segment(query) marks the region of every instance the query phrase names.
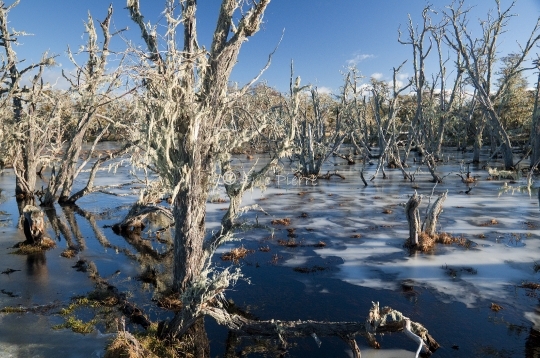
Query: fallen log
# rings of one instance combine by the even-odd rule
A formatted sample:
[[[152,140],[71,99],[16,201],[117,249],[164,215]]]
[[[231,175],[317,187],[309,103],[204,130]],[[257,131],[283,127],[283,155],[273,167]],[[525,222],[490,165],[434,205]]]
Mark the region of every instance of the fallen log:
[[[335,336],[344,340],[351,348],[355,357],[360,357],[360,350],[355,340],[355,336],[360,335],[365,337],[373,348],[380,348],[380,344],[375,339],[375,333],[405,332],[408,337],[420,344],[419,349],[428,355],[441,347],[422,325],[412,321],[400,312],[387,307],[380,309],[378,303],[374,303],[365,322],[325,322],[308,320],[304,321],[289,321],[271,320],[259,321],[228,312],[223,308],[217,307],[205,307],[204,313],[214,318],[219,324],[227,326],[238,336],[255,336],[271,338],[278,338],[285,348],[287,338],[312,336],[316,337]]]

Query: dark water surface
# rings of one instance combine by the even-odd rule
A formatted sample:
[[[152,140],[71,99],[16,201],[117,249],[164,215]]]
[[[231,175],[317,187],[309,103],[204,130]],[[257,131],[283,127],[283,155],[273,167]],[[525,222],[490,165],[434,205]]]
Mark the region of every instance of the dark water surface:
[[[386,170],[390,178],[383,180],[381,175],[365,189],[359,177],[360,164],[346,167],[338,157],[329,162],[324,171],[338,169],[346,179],[319,180],[315,186],[277,180],[273,175],[266,191],[256,190],[245,195],[244,205],[259,204],[269,215],[254,211],[247,213],[242,220],[272,227],[274,232],[260,228],[238,232],[241,242],[233,242],[220,249],[214,260],[217,266],[231,265],[219,258],[219,254],[241,245],[254,251],[238,264],[250,282],[241,281],[225,295],[238,307],[261,319],[347,321],[364,321],[373,301],[393,308],[425,326],[442,346],[433,357],[529,357],[540,354],[540,334],[534,329],[540,320],[537,292],[519,287],[523,282],[539,282],[540,274],[535,272],[535,264],[540,262],[539,210],[537,193],[524,190],[525,178],[512,183],[507,180],[488,181],[486,170],[472,168],[479,180],[469,194],[457,175],[463,155],[449,152],[449,162],[437,168],[442,175],[450,174],[434,190],[428,173],[419,173],[414,183],[404,182],[398,170]],[[9,170],[0,174],[0,271],[17,270],[9,274],[0,274],[0,307],[34,307],[37,313],[0,314],[0,357],[102,357],[103,347],[116,329],[99,324],[93,333],[81,335],[66,329],[52,330],[51,326],[64,322],[58,312],[71,302],[71,298],[91,292],[95,284],[87,275],[73,267],[79,259],[92,262],[102,277],[122,291],[153,320],[164,319],[172,314],[157,307],[152,298],[169,282],[165,274],[154,284],[142,282],[136,278],[149,267],[162,274],[170,273],[171,258],[162,256],[170,248],[171,234],[154,235],[161,222],[146,228],[140,238],[125,238],[114,234],[109,226],[121,220],[137,196],[137,183],[107,190],[115,195],[96,193],[82,199],[78,209],[56,207],[45,215],[64,223],[67,230],[56,232],[48,221],[48,234],[57,241],[57,247],[42,254],[26,256],[12,254],[14,245],[25,239],[16,228],[18,213],[13,195],[14,177]],[[434,253],[410,255],[403,247],[408,231],[403,205],[415,190],[424,197],[420,210],[423,214],[431,194],[449,190],[439,225],[441,230],[473,241],[468,249],[457,246],[438,246]],[[349,357],[350,351],[344,342],[336,338],[320,337],[320,348],[312,337],[289,341],[288,357]],[[371,350],[361,336],[357,338],[363,357],[413,357],[417,347],[400,333],[378,337],[382,350]],[[213,357],[225,355],[229,332],[207,317],[205,324]],[[114,170],[101,172],[95,185],[108,185],[132,181],[129,165],[125,164]],[[227,203],[208,203],[208,229],[216,228]],[[277,240],[291,240],[287,228],[295,228],[297,247],[280,246]],[[59,255],[69,246],[79,248],[78,256],[69,259]],[[270,225],[271,219],[291,218],[289,227]],[[247,340],[236,347],[237,352],[251,350],[255,342]],[[491,302],[504,307],[498,313],[490,310]],[[226,198],[219,185],[213,195]],[[250,357],[273,356],[269,353],[251,353]],[[81,311],[80,318],[88,320],[93,315]],[[251,164],[238,157],[236,165],[247,165]],[[299,268],[316,270],[309,273],[298,272]],[[367,179],[375,168],[367,167]],[[322,240],[327,246],[315,247]],[[128,324],[130,330],[139,329]]]

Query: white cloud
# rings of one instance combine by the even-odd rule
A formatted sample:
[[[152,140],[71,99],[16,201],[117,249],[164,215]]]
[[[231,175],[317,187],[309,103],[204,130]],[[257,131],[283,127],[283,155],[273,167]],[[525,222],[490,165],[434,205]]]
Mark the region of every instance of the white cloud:
[[[317,87],[317,90],[319,94],[332,94],[333,92],[333,90],[331,88],[323,86],[319,87]]]
[[[352,59],[347,60],[347,64],[350,66],[355,65],[367,59],[373,58],[376,57],[372,54],[367,54],[355,53]]]
[[[383,78],[383,74],[381,73],[376,72],[376,73],[371,74],[371,76],[370,76],[372,79],[379,80]]]
[[[56,68],[51,68],[49,69],[44,71],[43,75],[43,79],[45,83],[49,83],[54,89],[61,90],[66,90],[69,88],[69,84],[62,75],[61,70],[62,69]]]
[[[397,80],[396,81],[396,89],[399,89],[405,86],[405,83],[403,81]],[[387,83],[390,88],[392,88],[394,84],[393,85],[393,81],[388,81]]]
[[[407,73],[400,74],[402,73],[398,74],[397,79],[401,81],[408,80],[409,76],[409,74]]]
[[[371,84],[361,84],[359,89],[359,93],[360,93],[364,95],[369,95],[371,92],[372,88]]]

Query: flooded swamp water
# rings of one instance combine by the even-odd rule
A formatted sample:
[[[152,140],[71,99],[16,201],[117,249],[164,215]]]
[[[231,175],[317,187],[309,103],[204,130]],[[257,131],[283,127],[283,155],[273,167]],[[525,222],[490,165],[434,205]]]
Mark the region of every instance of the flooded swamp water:
[[[364,321],[373,301],[394,308],[425,327],[442,346],[433,357],[540,357],[540,291],[522,287],[523,283],[540,283],[540,214],[536,182],[531,192],[525,191],[526,180],[489,180],[486,169],[471,166],[472,175],[479,177],[476,183],[465,185],[457,175],[470,154],[449,151],[446,162],[437,167],[444,182],[434,187],[427,169],[417,174],[414,182],[404,181],[399,170],[386,169],[388,179],[382,179],[382,173],[365,188],[360,178],[362,164],[347,165],[339,158],[331,158],[323,172],[337,170],[345,177],[297,183],[286,165],[279,175],[269,173],[266,191],[257,189],[245,195],[243,205],[258,204],[264,211],[250,211],[241,218],[246,226],[236,234],[239,239],[220,248],[213,262],[219,266],[238,265],[248,280],[241,281],[227,292],[226,297],[239,308],[260,319],[340,321]],[[67,320],[61,313],[74,299],[93,291],[95,283],[77,262],[91,263],[99,275],[120,290],[154,322],[169,317],[173,314],[157,306],[155,299],[171,277],[171,232],[155,233],[163,224],[158,220],[145,229],[141,236],[127,238],[114,234],[110,226],[122,220],[137,197],[139,185],[133,183],[92,194],[80,200],[77,208],[61,207],[46,210],[49,237],[56,239],[56,248],[40,254],[16,255],[12,246],[25,239],[17,229],[18,211],[14,196],[14,175],[6,169],[0,177],[0,307],[25,307],[27,312],[0,313],[0,357],[103,357],[105,343],[113,337],[117,324],[98,319],[93,331],[85,335],[56,327]],[[430,197],[448,191],[438,226],[439,231],[462,237],[465,245],[437,245],[433,252],[411,254],[404,246],[409,231],[403,206],[415,191],[424,196],[419,211],[424,214]],[[210,343],[210,357],[220,357],[232,351],[254,357],[272,356],[272,342],[248,340],[232,347],[228,330],[207,317],[205,327]],[[320,337],[320,345],[311,337],[289,340],[288,357],[349,357],[351,353],[347,345],[337,338]],[[383,349],[373,351],[361,337],[357,338],[363,357],[413,357],[417,347],[401,333],[377,337]],[[218,183],[207,206],[208,231],[216,229],[227,206],[226,196]],[[115,171],[101,171],[95,185],[126,183],[132,180],[131,169],[126,162]],[[251,252],[237,263],[221,260],[220,255],[242,245]],[[76,309],[76,317],[87,323],[97,315],[119,316],[90,307]],[[239,177],[254,162],[238,157],[236,163]],[[77,249],[76,257],[68,258],[60,255],[69,247]],[[290,218],[289,226],[272,224],[272,220]],[[375,169],[374,165],[365,168],[365,177],[369,180]],[[141,279],[148,272],[155,274],[152,280]],[[491,310],[492,304],[502,306],[499,311]],[[128,330],[141,329],[127,322]]]

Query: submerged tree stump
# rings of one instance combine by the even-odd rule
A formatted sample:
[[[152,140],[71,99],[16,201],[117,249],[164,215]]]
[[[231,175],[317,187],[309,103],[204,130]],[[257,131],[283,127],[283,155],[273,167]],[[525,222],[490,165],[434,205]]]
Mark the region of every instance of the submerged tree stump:
[[[43,240],[45,231],[44,218],[43,212],[37,207],[32,205],[26,205],[23,210],[24,221],[23,224],[23,228],[26,239],[27,242],[33,245],[41,245]]]
[[[420,219],[418,208],[421,202],[422,198],[415,192],[413,196],[411,196],[407,203],[405,208],[407,220],[409,225],[409,245],[414,246],[418,245],[419,241],[419,235],[421,230]]]

